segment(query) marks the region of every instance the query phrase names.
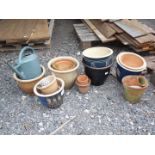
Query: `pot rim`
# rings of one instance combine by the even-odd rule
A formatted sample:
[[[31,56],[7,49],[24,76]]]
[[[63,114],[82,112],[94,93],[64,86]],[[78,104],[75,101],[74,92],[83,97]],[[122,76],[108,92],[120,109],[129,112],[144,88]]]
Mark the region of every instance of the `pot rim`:
[[[134,55],[141,59],[143,61],[143,65],[140,67],[135,67],[136,70],[140,70],[141,69],[146,68],[147,65],[145,59],[139,55],[135,53],[131,52],[122,52],[118,54],[118,60],[120,63],[121,64],[126,68],[129,69],[134,70],[134,68],[129,66],[124,65],[124,63],[122,63],[121,58],[123,55],[127,54]]]
[[[90,85],[91,81],[88,77],[88,83],[86,84],[79,84],[77,80],[76,80],[75,84],[79,87],[85,87]]]
[[[16,81],[24,83],[32,82],[37,80],[44,76],[46,71],[45,67],[42,65],[40,65],[42,69],[42,73],[37,77],[32,79],[27,80],[19,79],[16,74],[17,73],[13,73],[13,77]]]
[[[84,57],[92,59],[99,59],[108,57],[112,55],[113,54],[113,50],[107,47],[91,47],[86,49],[85,49],[82,54]],[[101,49],[105,50],[106,49],[110,51],[111,52],[106,55],[99,57],[91,57],[87,55],[86,56],[87,50],[88,52],[91,48],[92,50],[95,49]]]
[[[47,85],[40,87],[38,85],[38,88],[36,88],[41,90],[46,88],[53,84],[56,80],[56,79],[55,75],[49,75],[40,80],[40,83],[44,81],[44,80],[49,78],[53,78],[53,80]]]
[[[91,67],[84,63],[82,59],[82,61],[83,65],[87,67],[88,68],[90,68],[96,70],[101,70],[110,68],[113,64],[113,61],[109,66],[98,68]]]
[[[145,70],[146,69],[146,65],[144,68],[138,70],[138,69],[135,70],[127,68],[120,63],[118,59],[118,55],[117,54],[116,60],[117,64],[119,64],[123,69],[133,72],[141,72]]]
[[[49,70],[50,70],[57,73],[68,73],[76,70],[77,68],[78,70],[79,65],[80,65],[78,60],[76,58],[69,56],[59,56],[61,57],[57,57],[52,59],[48,62],[48,66]],[[63,59],[68,59],[74,61],[76,64],[74,68],[64,71],[57,70],[51,67],[53,63],[59,60],[65,60]]]
[[[121,81],[122,81],[123,87],[125,87],[136,90],[141,90],[145,89],[149,86],[148,81],[145,77],[146,76],[143,76],[144,80],[145,78],[146,84],[144,87],[138,88],[134,87],[136,88],[132,88],[128,86],[125,84],[124,85],[124,80],[127,78],[134,77],[132,76],[137,77],[141,77],[141,75],[137,76],[138,75],[128,75],[124,77],[123,77]]]
[[[36,83],[36,84],[33,89],[34,94],[39,97],[51,97],[59,93],[64,89],[64,85],[65,85],[63,80],[60,78],[55,77],[57,78],[55,79],[61,82],[61,86],[56,92],[49,94],[42,94],[37,91],[37,87],[40,83],[40,81]]]

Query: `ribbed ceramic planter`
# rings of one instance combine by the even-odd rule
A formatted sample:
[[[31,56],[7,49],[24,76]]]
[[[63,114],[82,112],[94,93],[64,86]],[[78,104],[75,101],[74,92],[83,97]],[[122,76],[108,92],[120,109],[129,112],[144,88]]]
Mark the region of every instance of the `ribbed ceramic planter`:
[[[125,76],[122,80],[123,85],[124,89],[124,93],[125,97],[128,101],[132,103],[136,103],[140,101],[140,99],[144,93],[148,86],[148,82],[146,78],[143,76]]]
[[[33,94],[33,88],[37,82],[41,80],[45,75],[46,70],[45,70],[44,66],[41,65],[42,71],[41,75],[33,79],[27,80],[22,80],[17,77],[15,73],[13,74],[13,78],[14,78],[19,88],[24,92],[29,94]]]
[[[55,77],[58,77],[64,80],[65,84],[65,89],[70,89],[73,85],[78,74],[79,62],[78,60],[72,57],[64,56],[63,57],[59,57],[51,59],[48,63],[48,67],[52,72],[53,73],[57,76]],[[64,60],[68,60],[74,62],[75,66],[71,69],[65,70],[58,70],[52,67],[55,62],[59,61],[63,61]]]
[[[34,86],[34,90],[33,90],[36,96],[38,96],[38,98],[40,102],[40,103],[49,108],[57,108],[61,105],[63,104],[64,88],[64,81],[62,79],[58,78],[56,78],[57,82],[59,86],[58,90],[56,92],[49,94],[42,94],[37,88],[40,83],[40,81]]]

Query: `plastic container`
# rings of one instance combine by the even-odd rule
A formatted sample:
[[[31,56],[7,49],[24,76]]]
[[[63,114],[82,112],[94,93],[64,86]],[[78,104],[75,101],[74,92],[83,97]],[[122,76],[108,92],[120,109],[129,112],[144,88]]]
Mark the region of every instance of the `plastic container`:
[[[46,95],[41,93],[37,88],[40,83],[39,81],[36,85],[35,85],[33,90],[36,96],[38,96],[38,98],[40,102],[40,103],[49,108],[57,108],[61,105],[63,104],[64,88],[64,81],[62,79],[58,78],[56,78],[57,82],[58,82],[59,88],[56,92],[50,94],[46,94]]]
[[[48,63],[48,68],[52,71],[52,75],[53,73],[57,76],[56,77],[63,79],[65,83],[65,89],[70,89],[73,85],[78,74],[79,62],[78,60],[72,57],[64,56],[63,57],[59,57],[51,59]],[[61,61],[65,60],[69,60],[73,62],[74,62],[75,66],[71,69],[67,70],[58,70],[52,67],[52,65],[56,62],[61,60]]]

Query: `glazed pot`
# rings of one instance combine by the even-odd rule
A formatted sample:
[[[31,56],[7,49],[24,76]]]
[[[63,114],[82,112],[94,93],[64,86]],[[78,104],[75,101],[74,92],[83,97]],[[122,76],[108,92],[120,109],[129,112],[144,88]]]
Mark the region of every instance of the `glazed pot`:
[[[64,71],[65,70],[69,70],[75,67],[75,63],[73,61],[69,60],[60,60],[58,61],[57,61],[53,64],[52,65],[53,68],[57,70]]]
[[[118,60],[122,66],[123,66],[128,69],[135,70],[141,70],[145,68],[146,68],[146,62],[144,58],[137,54],[130,52],[123,52],[118,55]]]
[[[48,63],[48,67],[52,72],[53,73],[57,76],[55,77],[58,77],[64,80],[65,84],[65,89],[70,89],[73,85],[76,78],[78,74],[79,63],[78,60],[72,57],[66,56],[62,56],[64,57],[59,57],[51,59]],[[52,67],[55,62],[59,61],[63,61],[64,60],[68,60],[74,62],[75,65],[74,68],[67,70],[58,70]]]
[[[83,51],[83,58],[85,61],[86,65],[91,66],[89,67],[93,67],[100,68],[109,66],[112,62],[112,60],[113,50],[109,48],[105,47],[91,47],[93,48],[89,48]]]
[[[148,82],[146,78],[143,76],[125,76],[122,80],[123,85],[124,89],[124,93],[125,99],[126,99],[130,102],[132,103],[136,103],[139,102],[141,97],[144,93],[148,86]]]
[[[18,77],[14,72],[13,77],[14,78],[17,84],[22,91],[29,94],[33,94],[33,88],[37,82],[41,80],[45,75],[46,70],[45,70],[44,66],[41,65],[42,71],[41,75],[40,75],[37,77],[33,79],[27,80],[23,80]]]
[[[59,87],[57,91],[53,93],[49,94],[43,94],[40,92],[39,91],[37,88],[40,83],[40,81],[34,86],[34,90],[33,90],[36,96],[38,96],[38,98],[40,102],[40,103],[49,108],[57,108],[62,104],[63,104],[64,88],[64,81],[62,79],[58,78],[56,78],[57,82]]]
[[[118,58],[119,54],[116,58],[117,65],[116,68],[116,75],[119,82],[121,82],[122,78],[128,75],[142,75],[144,70],[147,68],[145,67],[143,68],[138,70],[138,69],[133,70],[135,69],[129,69],[125,67],[119,62]]]
[[[83,59],[83,63],[86,75],[90,78],[91,82],[91,84],[97,86],[102,85],[108,76],[110,72],[110,69],[112,65],[111,63],[110,65],[106,67],[98,68],[91,67],[85,64],[84,60]]]
[[[90,81],[89,77],[87,82],[85,81],[86,82],[81,81],[83,82],[77,82],[79,81],[77,77],[76,83],[75,81],[77,87],[78,87],[79,92],[83,94],[87,93],[89,91],[91,80]]]
[[[53,75],[49,75],[51,76],[48,76],[44,78],[40,81],[40,83],[37,88],[39,90],[40,90],[41,93],[45,94],[49,94],[54,92],[58,90],[58,84],[55,76]]]

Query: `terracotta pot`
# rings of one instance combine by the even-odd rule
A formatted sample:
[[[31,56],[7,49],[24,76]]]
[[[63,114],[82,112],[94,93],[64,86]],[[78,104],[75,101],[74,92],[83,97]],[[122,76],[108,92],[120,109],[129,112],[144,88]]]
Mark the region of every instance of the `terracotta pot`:
[[[23,80],[19,79],[15,73],[14,72],[13,77],[15,80],[20,89],[24,92],[32,95],[33,93],[33,88],[37,82],[41,80],[45,75],[46,70],[45,70],[44,66],[41,65],[42,71],[41,75],[33,79],[27,80]]]
[[[137,70],[146,69],[146,65],[147,67],[145,59],[139,55],[131,52],[123,52],[118,55],[118,60],[122,66],[123,66],[128,69],[135,70]]]
[[[89,80],[88,76],[83,74],[84,75],[80,75],[77,77],[77,81],[78,83],[83,85],[88,84]]]
[[[34,87],[34,90],[33,90],[36,96],[38,96],[39,102],[45,106],[49,108],[57,108],[62,104],[63,104],[64,88],[64,81],[62,79],[58,78],[56,78],[57,82],[59,87],[57,91],[54,92],[49,94],[43,94],[39,92],[37,88],[40,83],[39,81]]]
[[[45,94],[49,94],[54,92],[58,90],[58,84],[55,76],[53,75],[49,75],[51,76],[48,76],[44,78],[40,81],[39,82],[37,89],[40,90],[41,93]]]
[[[51,59],[48,63],[48,67],[52,72],[53,74],[54,72],[55,76],[60,78],[64,80],[65,84],[65,89],[70,89],[73,85],[76,78],[78,74],[79,62],[78,60],[72,57],[66,56],[62,57],[59,57]],[[67,60],[74,62],[75,66],[74,68],[67,70],[65,70],[61,71],[54,68],[51,66],[56,62],[62,60],[60,61]]]
[[[143,76],[127,76],[123,78],[122,81],[124,89],[124,93],[125,97],[129,102],[134,103],[138,102],[139,101],[141,97],[144,93],[148,86],[148,82],[146,78]]]
[[[88,82],[84,84],[78,83],[77,79],[76,81],[76,85],[78,88],[79,92],[84,94],[88,92],[90,87],[91,80],[89,79],[88,78]]]
[[[53,68],[57,70],[64,71],[65,70],[69,70],[75,67],[75,63],[73,61],[69,60],[60,60],[58,61],[57,61],[53,64],[52,65]]]

